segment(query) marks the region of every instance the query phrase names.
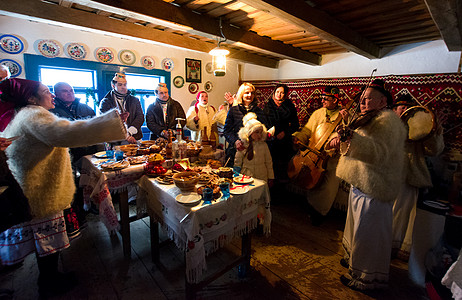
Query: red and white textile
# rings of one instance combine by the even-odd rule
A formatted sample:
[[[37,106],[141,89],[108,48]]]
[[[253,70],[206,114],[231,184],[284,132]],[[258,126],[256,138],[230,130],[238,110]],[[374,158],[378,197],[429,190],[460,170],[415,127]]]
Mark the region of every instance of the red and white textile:
[[[233,195],[227,200],[214,202],[210,205],[193,207],[180,204],[174,199],[182,192],[174,185],[162,185],[144,175],[139,181],[140,189],[137,200],[137,205],[146,205],[151,214],[163,227],[179,249],[186,252],[186,275],[188,282],[195,283],[199,282],[203,271],[206,270],[206,256],[227,244],[234,238],[249,232],[257,226],[259,219],[263,221],[263,227],[265,234],[269,235],[271,220],[269,186],[263,181],[255,179],[252,185],[249,185],[249,190],[246,194]]]

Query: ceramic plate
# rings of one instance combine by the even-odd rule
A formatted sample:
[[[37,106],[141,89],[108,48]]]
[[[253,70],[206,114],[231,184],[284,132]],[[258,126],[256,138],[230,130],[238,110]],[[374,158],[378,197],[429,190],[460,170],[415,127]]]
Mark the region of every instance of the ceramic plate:
[[[121,50],[118,56],[120,61],[123,63],[127,65],[132,65],[135,63],[136,59],[136,55],[130,50]]]
[[[231,188],[230,189],[230,193],[235,195],[244,194],[248,192],[249,190],[249,186],[245,185],[235,185]]]
[[[162,67],[163,70],[168,71],[172,71],[174,67],[174,63],[173,63],[172,59],[168,58],[164,58],[161,63]]]
[[[155,61],[153,57],[149,56],[143,56],[140,61],[141,65],[145,68],[149,70],[154,69],[155,67]]]
[[[195,94],[198,91],[199,87],[197,83],[190,83],[188,87],[188,89],[191,94]]]
[[[183,193],[176,196],[176,201],[181,204],[188,205],[194,205],[198,204],[201,200],[201,195],[200,195],[195,192],[190,192],[192,193]]]
[[[5,52],[11,54],[17,54],[21,53],[24,49],[24,44],[21,39],[16,36],[8,34],[5,34],[0,36],[0,48]]]
[[[87,54],[87,51],[84,45],[77,43],[69,43],[66,47],[66,52],[69,56],[70,57],[75,60],[81,60],[85,58]]]
[[[37,45],[38,50],[42,55],[46,57],[53,58],[58,57],[61,53],[61,48],[60,43],[54,40],[40,40]]]
[[[173,79],[173,83],[176,88],[180,88],[183,87],[185,81],[184,80],[182,76],[177,76]]]
[[[102,152],[98,152],[93,155],[97,158],[107,158],[106,151],[100,151]]]
[[[12,78],[16,77],[20,75],[22,71],[22,69],[21,65],[17,62],[13,60],[9,59],[2,59],[4,60],[0,60],[0,64],[3,65],[4,65],[10,70],[11,78]]]
[[[253,182],[255,180],[250,176],[242,175],[242,174],[238,176],[233,178],[233,181],[240,184],[248,184]]]
[[[211,81],[207,81],[204,85],[204,88],[206,92],[211,92],[213,88],[213,85]]]
[[[130,164],[128,161],[124,160],[122,161],[108,161],[104,163],[100,164],[100,168],[104,170],[105,171],[113,171],[122,169],[126,168],[130,166]]]
[[[111,48],[107,47],[100,47],[95,50],[95,58],[101,62],[106,63],[111,63],[114,59],[114,52]]]
[[[207,73],[211,74],[213,70],[213,66],[211,62],[210,62],[206,64],[205,69]]]

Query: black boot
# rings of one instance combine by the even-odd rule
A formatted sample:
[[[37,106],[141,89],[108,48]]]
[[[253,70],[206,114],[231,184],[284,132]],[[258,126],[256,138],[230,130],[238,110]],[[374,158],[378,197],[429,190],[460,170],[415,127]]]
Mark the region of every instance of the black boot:
[[[77,281],[76,276],[72,273],[62,273],[58,272],[58,265],[59,253],[55,253],[50,255],[42,257],[36,255],[39,271],[38,285],[39,289],[39,293],[41,297],[49,297],[57,295],[63,294],[69,291],[76,285]]]

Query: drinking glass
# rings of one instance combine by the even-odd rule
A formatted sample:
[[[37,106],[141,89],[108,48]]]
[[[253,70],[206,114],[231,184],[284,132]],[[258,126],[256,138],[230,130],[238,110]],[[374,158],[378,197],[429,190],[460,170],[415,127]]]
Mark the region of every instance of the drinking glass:
[[[230,196],[229,182],[223,181],[224,182],[220,182],[219,187],[222,193],[222,199],[225,200],[229,198]]]
[[[106,157],[109,159],[113,159],[114,157],[114,150],[106,150]]]
[[[204,188],[203,191],[203,196],[204,204],[211,204],[211,202],[213,198],[213,190],[210,188]]]

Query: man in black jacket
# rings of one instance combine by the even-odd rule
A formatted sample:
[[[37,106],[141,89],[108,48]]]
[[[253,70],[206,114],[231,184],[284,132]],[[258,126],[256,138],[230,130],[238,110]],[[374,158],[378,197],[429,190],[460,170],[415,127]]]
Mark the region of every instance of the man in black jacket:
[[[111,82],[112,90],[106,94],[100,103],[99,110],[104,113],[116,107],[121,113],[125,112],[129,113],[126,123],[129,134],[127,141],[134,144],[143,137],[141,127],[144,122],[144,114],[139,99],[131,95],[127,87],[127,81],[124,73],[116,73]]]
[[[181,123],[182,129],[186,123],[186,115],[180,103],[170,97],[168,89],[165,83],[159,83],[155,91],[157,97],[156,101],[149,106],[146,113],[146,120],[147,126],[151,132],[151,140],[154,140],[160,137],[168,138],[168,130],[175,130],[177,122],[175,118],[182,118]]]

